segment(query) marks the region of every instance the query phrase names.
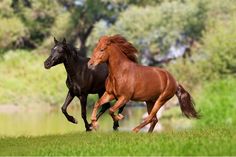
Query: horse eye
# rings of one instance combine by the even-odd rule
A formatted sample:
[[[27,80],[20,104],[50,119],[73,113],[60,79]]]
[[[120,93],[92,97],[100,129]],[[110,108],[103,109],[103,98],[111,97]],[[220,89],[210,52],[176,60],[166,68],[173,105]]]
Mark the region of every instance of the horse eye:
[[[103,52],[105,50],[103,49],[105,48],[99,50]]]

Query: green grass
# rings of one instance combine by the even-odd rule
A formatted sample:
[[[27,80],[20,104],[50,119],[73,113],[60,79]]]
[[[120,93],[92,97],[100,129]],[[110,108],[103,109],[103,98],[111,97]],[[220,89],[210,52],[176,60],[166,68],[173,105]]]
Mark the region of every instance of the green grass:
[[[203,126],[211,126],[220,125],[235,126],[236,124],[236,87],[236,78],[232,77],[230,77],[220,80],[216,80],[206,83],[203,88],[199,93],[196,99],[197,108],[199,109],[202,116],[201,120],[197,121],[198,126],[202,127]]]
[[[0,138],[0,155],[40,155],[44,156],[49,155],[88,155],[92,156],[109,155],[116,155],[120,156],[131,155],[203,155],[236,155],[236,140],[235,129],[231,128],[210,128],[205,129],[189,130],[178,132],[155,133],[151,134],[145,133],[140,133],[114,132],[100,133],[102,132],[90,133],[81,132],[63,135],[59,135],[36,137]]]

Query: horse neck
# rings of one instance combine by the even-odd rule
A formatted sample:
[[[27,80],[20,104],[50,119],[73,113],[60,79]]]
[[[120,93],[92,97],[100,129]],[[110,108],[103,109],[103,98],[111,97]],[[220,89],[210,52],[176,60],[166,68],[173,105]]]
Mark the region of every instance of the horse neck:
[[[78,73],[81,73],[83,69],[84,65],[88,65],[85,63],[85,58],[84,58],[80,56],[72,55],[71,53],[67,53],[66,60],[65,58],[64,64],[65,70],[66,68],[67,75],[70,79],[75,80],[76,80],[76,77],[81,75],[78,75]]]
[[[130,69],[130,65],[135,63],[133,62],[129,59],[128,59],[126,55],[121,52],[118,51],[120,50],[111,49],[113,50],[109,50],[109,52],[108,67],[110,74],[116,77],[121,76],[125,70],[126,72],[128,68],[129,69]]]

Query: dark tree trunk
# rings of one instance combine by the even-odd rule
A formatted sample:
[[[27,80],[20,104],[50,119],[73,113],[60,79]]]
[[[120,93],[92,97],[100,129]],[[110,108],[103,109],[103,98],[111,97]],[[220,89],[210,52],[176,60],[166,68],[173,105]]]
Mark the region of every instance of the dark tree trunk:
[[[74,45],[78,37],[80,41],[79,54],[80,52],[81,56],[86,57],[87,55],[87,51],[86,42],[94,27],[92,24],[87,30],[83,31],[80,30],[82,29],[78,29],[78,31],[74,34],[76,35],[72,35],[72,37],[70,41],[72,45],[73,44]]]
[[[88,38],[81,40],[80,38],[80,47],[79,52],[81,56],[86,57],[87,53],[86,40]]]

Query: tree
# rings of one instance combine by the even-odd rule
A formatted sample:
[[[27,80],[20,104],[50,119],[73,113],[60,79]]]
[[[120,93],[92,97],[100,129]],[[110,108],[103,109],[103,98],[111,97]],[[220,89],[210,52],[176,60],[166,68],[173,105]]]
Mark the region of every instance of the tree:
[[[99,29],[96,29],[93,35],[93,38],[97,38],[96,36],[102,34],[99,32],[104,32],[104,34],[120,34],[126,37],[141,51],[142,55],[148,59],[156,63],[160,63],[156,58],[157,55],[166,55],[169,51],[171,46],[180,45],[189,46],[190,41],[195,40],[199,40],[205,27],[206,16],[207,10],[205,6],[205,1],[177,1],[165,1],[161,2],[156,5],[137,6],[132,6],[128,9],[120,14],[115,24],[111,26],[112,27],[107,26],[107,31],[101,30],[101,24],[99,25]]]
[[[2,39],[1,43],[9,43],[4,45],[3,44],[3,48],[11,49],[16,47],[23,48],[35,48],[39,46],[46,36],[47,37],[50,33],[50,29],[54,21],[60,10],[62,10],[56,1],[40,0],[41,1],[19,0],[2,0],[0,3],[0,17],[4,22],[8,24],[8,26],[4,26],[1,22],[1,31],[4,36],[0,38]],[[16,30],[8,30],[15,27]],[[9,34],[9,36],[5,36],[4,33]],[[17,29],[19,33],[14,33]],[[10,37],[12,33],[15,37]]]
[[[3,51],[3,49],[12,48],[18,47],[18,46],[22,44],[22,42],[23,38],[28,36],[29,34],[24,24],[19,17],[15,16],[14,15],[14,11],[11,7],[11,1],[7,0],[4,0],[0,2],[0,11],[1,9],[0,16],[0,43],[1,51]]]
[[[114,1],[102,0],[95,0],[97,1],[91,0],[87,0],[83,1],[79,0],[78,1],[66,0],[59,0],[59,3],[65,7],[68,12],[70,12],[70,16],[72,25],[71,28],[73,28],[69,34],[69,42],[73,44],[78,40],[79,42],[79,46],[80,54],[86,57],[87,49],[86,43],[89,36],[93,30],[95,23],[96,23],[101,20],[105,20],[108,23],[114,23],[114,22],[121,11],[126,9],[129,3],[138,3],[135,1],[130,1],[118,0]]]

